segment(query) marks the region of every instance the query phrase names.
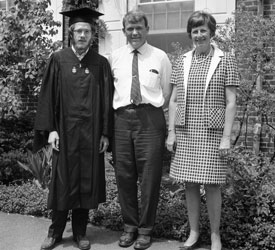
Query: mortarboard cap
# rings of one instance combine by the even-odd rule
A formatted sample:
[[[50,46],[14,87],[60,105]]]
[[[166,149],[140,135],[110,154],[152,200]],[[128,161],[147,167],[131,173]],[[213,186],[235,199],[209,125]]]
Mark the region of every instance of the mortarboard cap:
[[[70,18],[69,21],[69,26],[70,26],[75,23],[80,22],[94,23],[95,18],[96,19],[103,14],[93,9],[87,7],[83,7],[85,8],[71,9],[73,10],[63,11],[59,13]]]

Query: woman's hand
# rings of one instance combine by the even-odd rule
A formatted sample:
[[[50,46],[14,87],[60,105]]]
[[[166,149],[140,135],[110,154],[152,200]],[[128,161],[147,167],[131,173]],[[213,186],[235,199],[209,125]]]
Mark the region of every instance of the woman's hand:
[[[230,140],[230,136],[223,136],[221,140],[219,149],[219,153],[221,157],[225,157],[229,155],[231,144]]]
[[[166,146],[168,150],[168,151],[173,152],[175,152],[176,144],[176,136],[174,128],[173,130],[170,130],[168,134],[168,136],[166,142]]]
[[[52,149],[53,149],[57,151],[59,151],[59,136],[57,132],[58,131],[53,131],[49,133],[48,142],[50,145],[51,143]]]

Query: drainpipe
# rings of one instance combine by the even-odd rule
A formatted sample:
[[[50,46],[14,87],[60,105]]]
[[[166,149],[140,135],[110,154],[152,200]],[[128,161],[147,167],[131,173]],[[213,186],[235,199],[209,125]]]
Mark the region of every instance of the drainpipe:
[[[259,114],[256,119],[256,122],[253,129],[253,149],[256,154],[258,154],[260,151],[260,144],[262,128],[262,116],[263,115]],[[256,82],[256,91],[261,91],[262,89],[263,77],[260,73],[257,77]],[[258,0],[257,7],[257,15],[258,17],[262,17],[263,15],[263,0]],[[257,68],[258,72],[260,72],[260,70],[262,67],[261,63],[259,62],[258,61]],[[264,46],[263,43],[262,46]]]

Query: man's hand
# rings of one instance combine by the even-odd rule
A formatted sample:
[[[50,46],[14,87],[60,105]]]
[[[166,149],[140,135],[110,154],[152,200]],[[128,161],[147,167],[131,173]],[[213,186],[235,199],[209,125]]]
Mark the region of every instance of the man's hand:
[[[109,145],[109,139],[105,136],[101,136],[100,141],[100,145],[99,152],[101,153],[106,152],[107,149]]]
[[[176,144],[176,135],[174,130],[170,130],[172,131],[169,131],[168,136],[166,142],[166,146],[168,150],[169,151],[174,153],[175,152]]]
[[[52,148],[55,150],[59,151],[59,137],[57,132],[55,131],[51,131],[53,132],[50,132],[48,139],[48,143],[51,144]]]

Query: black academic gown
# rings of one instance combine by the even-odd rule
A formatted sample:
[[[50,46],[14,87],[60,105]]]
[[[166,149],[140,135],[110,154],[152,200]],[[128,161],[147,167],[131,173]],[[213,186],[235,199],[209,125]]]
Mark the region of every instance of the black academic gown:
[[[39,99],[35,125],[34,151],[38,150],[47,143],[48,135],[50,131],[57,131],[60,139],[59,151],[53,151],[52,176],[49,190],[48,203],[48,209],[65,210],[79,208],[91,209],[96,208],[98,204],[105,201],[105,180],[104,157],[103,153],[99,154],[100,138],[103,134],[110,138],[112,131],[112,111],[113,81],[109,64],[106,58],[99,55],[90,49],[83,59],[80,61],[73,52],[71,48],[67,48],[53,54],[48,63],[44,76]]]

